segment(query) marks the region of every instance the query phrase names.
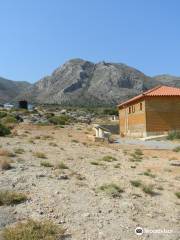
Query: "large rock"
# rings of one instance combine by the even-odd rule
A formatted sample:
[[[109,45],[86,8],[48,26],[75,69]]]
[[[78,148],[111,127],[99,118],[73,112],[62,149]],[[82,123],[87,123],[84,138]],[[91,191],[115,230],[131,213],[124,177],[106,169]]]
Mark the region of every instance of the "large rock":
[[[119,103],[119,102],[137,94],[158,84],[156,80],[146,76],[141,72],[124,64],[118,64],[102,62],[95,64],[91,62],[80,59],[74,59],[65,63],[65,64],[54,71],[51,76],[43,78],[31,87],[31,90],[26,93],[25,97],[36,102],[47,103],[51,103],[79,105],[110,105]]]

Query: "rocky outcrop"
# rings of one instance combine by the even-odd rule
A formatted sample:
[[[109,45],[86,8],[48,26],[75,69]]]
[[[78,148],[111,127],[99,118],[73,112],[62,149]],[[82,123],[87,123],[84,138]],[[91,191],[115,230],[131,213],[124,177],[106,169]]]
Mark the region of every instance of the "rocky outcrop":
[[[118,64],[102,62],[95,64],[91,62],[80,59],[74,59],[69,61],[54,71],[51,76],[43,78],[30,88],[26,94],[26,98],[42,103],[56,103],[60,104],[83,105],[109,105],[116,104],[121,101],[140,92],[158,84],[156,80],[145,75],[141,72],[124,64]]]
[[[0,78],[0,100],[8,101],[15,98],[18,100],[24,98],[32,102],[41,103],[45,103],[67,105],[81,105],[85,106],[110,105],[114,105],[157,85],[166,85],[180,87],[180,78],[167,75],[162,75],[154,77],[150,77],[141,72],[136,69],[120,63],[109,63],[105,62],[93,63],[92,62],[80,59],[73,59],[58,68],[49,76],[43,78],[32,85],[22,82],[15,82],[6,80],[6,85]]]

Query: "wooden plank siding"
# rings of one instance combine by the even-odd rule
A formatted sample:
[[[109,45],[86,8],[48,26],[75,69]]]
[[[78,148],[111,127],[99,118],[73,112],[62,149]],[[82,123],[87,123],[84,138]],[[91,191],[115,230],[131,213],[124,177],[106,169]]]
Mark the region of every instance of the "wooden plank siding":
[[[138,101],[132,103],[119,109],[119,114],[120,132],[121,136],[144,137],[154,135],[164,134],[170,131],[180,131],[180,97],[176,96],[153,96],[151,97],[147,97]],[[140,104],[142,104],[142,109],[140,109]],[[129,108],[131,108],[131,112],[129,114]]]
[[[145,101],[141,101],[143,100],[137,102],[132,105],[124,107],[123,109],[119,109],[120,123],[120,132],[121,136],[129,136],[142,137],[146,131],[146,122],[145,105]],[[140,104],[143,104],[141,105],[142,109],[140,108]],[[129,110],[130,107],[130,112]]]
[[[167,97],[163,96],[164,97],[148,97],[145,102],[146,106],[146,127],[147,135],[151,135],[164,133],[169,131],[180,130],[180,97],[172,96]]]

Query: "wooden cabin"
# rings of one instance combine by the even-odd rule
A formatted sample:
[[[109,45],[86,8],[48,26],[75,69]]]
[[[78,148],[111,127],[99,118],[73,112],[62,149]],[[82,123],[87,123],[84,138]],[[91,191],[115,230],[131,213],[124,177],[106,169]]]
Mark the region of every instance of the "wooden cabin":
[[[120,136],[141,137],[146,137],[156,135],[162,135],[172,131],[180,131],[180,88],[177,88],[165,86],[158,86],[145,92],[122,103],[118,106],[119,110],[120,132]]]

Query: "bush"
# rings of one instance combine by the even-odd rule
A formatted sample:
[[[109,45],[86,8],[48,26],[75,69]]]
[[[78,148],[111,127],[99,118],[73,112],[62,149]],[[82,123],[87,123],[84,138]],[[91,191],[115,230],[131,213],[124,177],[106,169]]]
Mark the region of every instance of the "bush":
[[[65,125],[69,123],[70,121],[70,117],[65,115],[60,115],[62,116],[54,116],[50,118],[49,117],[49,122],[55,125]]]
[[[124,193],[123,189],[120,188],[117,184],[113,183],[109,184],[105,184],[99,187],[99,190],[104,192],[108,195],[114,198],[122,196],[120,195],[123,191]]]
[[[130,157],[130,161],[135,162],[141,162],[143,158],[143,153],[141,149],[135,149],[133,153],[130,154],[131,158]]]
[[[41,152],[37,152],[33,154],[35,155],[34,156],[38,157],[36,158],[41,158],[45,159],[46,157],[47,156],[43,153]]]
[[[62,162],[56,164],[56,168],[61,169],[68,169],[69,167],[65,164]]]
[[[171,140],[180,139],[180,132],[178,131],[173,131],[175,132],[170,132],[167,137],[168,140]]]
[[[147,171],[143,173],[145,176],[148,176],[154,178],[157,176],[154,174],[152,174],[150,169],[147,170]]]
[[[180,199],[180,192],[177,192],[175,193],[176,197]]]
[[[46,161],[42,161],[41,164],[41,166],[48,167],[53,167],[53,166],[50,162]]]
[[[26,151],[25,150],[21,148],[18,148],[14,149],[14,152],[17,154],[22,154]]]
[[[103,165],[103,164],[98,161],[91,161],[90,163],[93,165],[98,165],[96,166]]]
[[[142,188],[143,192],[152,196],[155,194],[154,190],[153,189],[153,185],[143,185]]]
[[[14,116],[8,115],[2,119],[1,122],[6,125],[7,124],[13,124],[17,123],[17,120]]]
[[[136,187],[140,187],[142,184],[140,180],[134,180],[130,181],[132,185],[132,186]]]
[[[9,128],[5,126],[0,123],[0,136],[5,136],[10,134],[11,132]]]
[[[7,113],[3,111],[0,111],[0,119],[5,117],[6,115],[7,117]]]
[[[109,162],[116,161],[118,160],[114,157],[109,155],[105,156],[102,158],[102,161]]]
[[[0,191],[0,206],[5,205],[12,205],[21,203],[27,200],[27,198],[25,194],[11,191],[6,190],[8,191]]]
[[[105,110],[104,108],[103,114],[108,115],[114,115],[118,116],[118,110],[113,108],[106,108]]]
[[[65,229],[62,228],[62,227],[55,224],[49,221],[45,221],[39,222],[41,221],[35,221],[30,219],[26,222],[21,222],[13,226],[8,227],[3,230],[2,235],[4,240],[59,240],[64,239],[63,237],[65,233]]]
[[[173,151],[176,152],[180,152],[180,146],[178,146],[174,148]]]

